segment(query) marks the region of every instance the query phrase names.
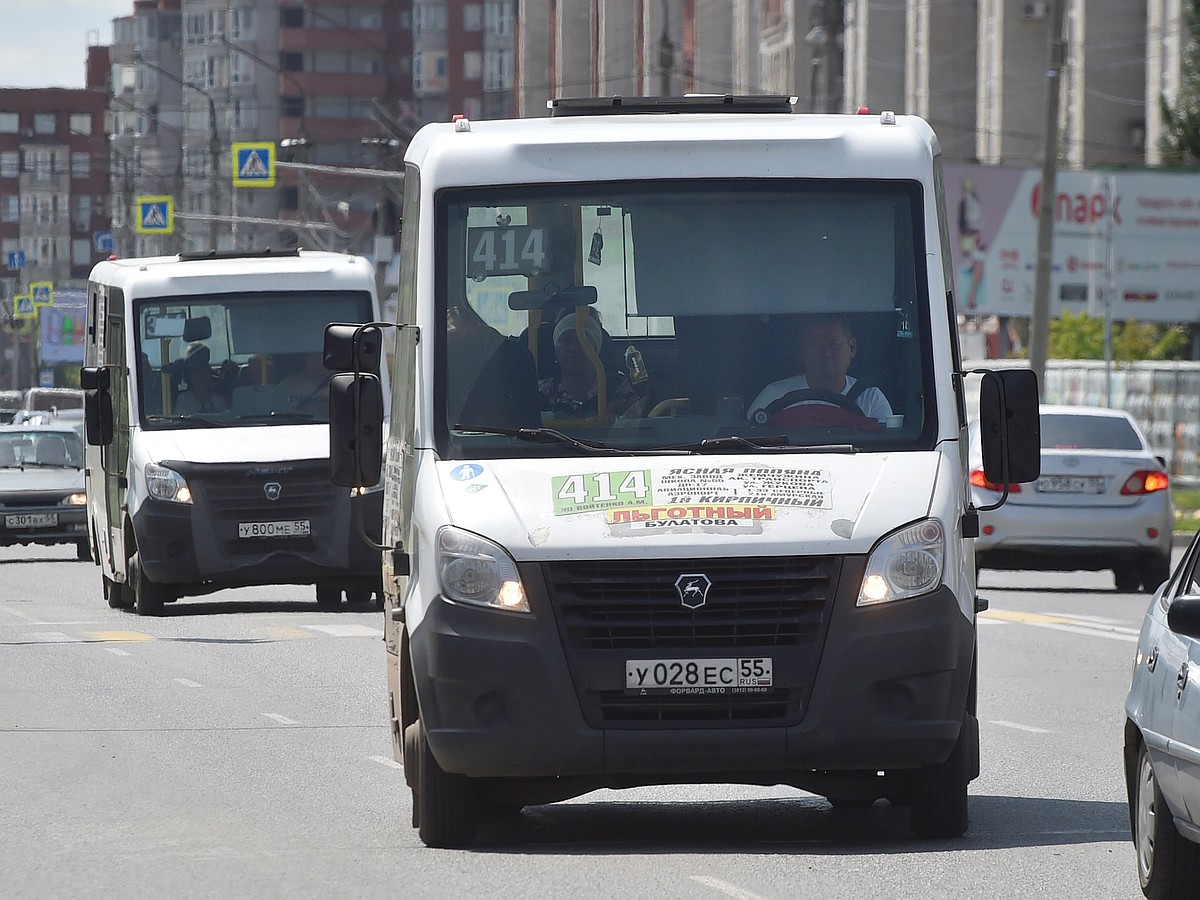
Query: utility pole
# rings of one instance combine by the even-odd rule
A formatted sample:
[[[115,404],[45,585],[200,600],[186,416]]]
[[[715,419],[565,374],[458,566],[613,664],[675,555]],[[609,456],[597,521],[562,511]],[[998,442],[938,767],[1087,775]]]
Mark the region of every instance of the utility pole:
[[[1053,252],[1054,207],[1056,192],[1056,178],[1059,141],[1059,113],[1062,73],[1066,61],[1067,44],[1063,37],[1063,24],[1066,0],[1051,0],[1051,21],[1048,41],[1049,55],[1045,109],[1043,155],[1039,208],[1035,283],[1030,326],[1030,366],[1036,375],[1040,393],[1043,389],[1048,351],[1049,299]]]
[[[667,0],[662,0],[661,6],[663,17],[663,25],[658,47],[658,61],[660,73],[660,96],[671,96],[671,77],[674,65],[674,46],[669,35],[669,12]]]

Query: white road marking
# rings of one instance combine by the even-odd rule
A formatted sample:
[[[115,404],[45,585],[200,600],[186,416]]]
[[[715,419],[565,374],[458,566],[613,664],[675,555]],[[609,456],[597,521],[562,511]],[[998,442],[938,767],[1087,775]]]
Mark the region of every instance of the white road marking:
[[[989,724],[997,725],[1011,728],[1031,733],[1044,734],[1053,733],[1045,729],[1004,720],[987,720]]]
[[[16,609],[6,606],[0,606],[0,612],[4,612],[25,620],[31,620],[32,617],[28,614]]]
[[[1139,631],[1125,628],[1118,630],[1114,628],[1103,628],[1087,625],[1075,625],[1055,623],[1030,623],[1040,627],[1094,637],[1100,637],[1137,644]]]
[[[189,679],[183,678],[175,678],[174,681],[183,686],[193,688],[201,688],[203,685]]]
[[[295,725],[299,724],[297,721],[278,714],[263,712],[261,715],[282,725]]]
[[[977,617],[976,621],[978,625],[982,626],[1005,625],[1012,624],[1006,621],[982,617]]]
[[[719,879],[708,876],[693,875],[688,877],[699,884],[740,900],[766,900],[762,896]]]
[[[391,758],[376,755],[368,757],[370,760],[386,766],[399,769],[403,769],[402,764]]]
[[[106,647],[105,650],[115,655],[122,656],[128,656],[132,655],[129,652],[119,648],[110,647]]]
[[[1101,625],[1118,626],[1123,626],[1124,624],[1122,620],[1090,615],[1062,612],[1049,612],[1046,614],[1071,619],[1082,622],[1088,622]]]
[[[300,626],[306,629],[320,632],[337,637],[363,637],[382,638],[383,634],[382,629],[356,624],[345,624],[343,625],[306,625]]]

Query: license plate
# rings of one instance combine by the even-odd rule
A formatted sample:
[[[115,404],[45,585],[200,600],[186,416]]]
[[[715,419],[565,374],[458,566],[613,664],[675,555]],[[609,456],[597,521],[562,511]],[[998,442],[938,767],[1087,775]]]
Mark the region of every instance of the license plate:
[[[1052,493],[1104,493],[1104,478],[1100,476],[1043,476],[1036,482],[1036,488],[1039,492]]]
[[[5,523],[7,528],[37,528],[58,526],[58,513],[48,513],[46,514],[17,514],[5,516]]]
[[[310,520],[291,520],[287,521],[238,523],[238,538],[246,538],[307,537],[310,533]]]
[[[641,695],[658,695],[727,694],[765,692],[773,688],[773,673],[772,658],[750,658],[690,659],[646,659],[626,660],[626,692]]]

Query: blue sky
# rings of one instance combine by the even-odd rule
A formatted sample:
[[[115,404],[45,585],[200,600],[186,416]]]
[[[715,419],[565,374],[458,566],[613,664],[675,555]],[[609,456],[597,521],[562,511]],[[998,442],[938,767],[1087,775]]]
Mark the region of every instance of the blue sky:
[[[132,14],[134,0],[0,0],[0,28],[4,37],[0,57],[0,87],[54,87],[83,88],[88,43],[107,45],[112,43],[112,18]]]

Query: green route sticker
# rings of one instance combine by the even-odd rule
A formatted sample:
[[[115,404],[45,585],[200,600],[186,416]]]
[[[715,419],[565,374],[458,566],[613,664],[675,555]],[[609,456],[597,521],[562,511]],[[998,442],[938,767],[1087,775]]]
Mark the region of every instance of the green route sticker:
[[[599,472],[552,477],[552,486],[554,505],[555,516],[578,514],[620,507],[645,505],[651,494],[650,470]]]

